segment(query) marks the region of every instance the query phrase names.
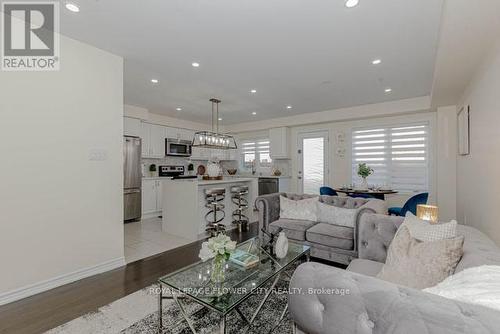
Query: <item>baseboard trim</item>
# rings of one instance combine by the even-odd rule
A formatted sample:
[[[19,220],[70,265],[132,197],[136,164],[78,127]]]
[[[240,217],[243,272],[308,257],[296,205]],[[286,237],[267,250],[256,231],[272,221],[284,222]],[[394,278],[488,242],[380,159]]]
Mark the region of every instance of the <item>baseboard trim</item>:
[[[160,211],[156,212],[148,213],[144,214],[144,212],[141,217],[141,219],[145,219],[158,218],[162,215],[162,212]]]
[[[42,292],[46,291],[92,276],[106,272],[126,265],[124,257],[119,258],[99,264],[98,265],[86,268],[62,275],[17,289],[0,294],[0,305],[4,305],[15,301],[35,295]]]

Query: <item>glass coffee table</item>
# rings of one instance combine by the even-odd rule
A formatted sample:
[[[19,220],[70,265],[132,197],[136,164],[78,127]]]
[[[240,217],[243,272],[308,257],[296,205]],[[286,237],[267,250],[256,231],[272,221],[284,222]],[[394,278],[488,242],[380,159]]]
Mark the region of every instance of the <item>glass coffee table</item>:
[[[185,321],[193,333],[197,334],[191,317],[195,314],[188,314],[184,306],[183,299],[189,299],[213,311],[217,312],[220,316],[220,334],[226,334],[226,315],[234,310],[247,325],[245,331],[249,330],[255,319],[273,291],[280,278],[292,264],[304,257],[309,261],[310,247],[289,240],[288,254],[282,260],[272,256],[261,247],[259,238],[253,238],[238,245],[237,248],[258,256],[260,261],[251,268],[246,269],[230,261],[226,262],[225,278],[223,283],[213,283],[210,279],[210,273],[212,269],[212,261],[199,262],[160,278],[158,282],[160,287],[159,302],[159,332],[161,333],[163,329],[162,304],[164,299],[173,299],[179,308],[183,318],[173,325],[174,327]],[[239,306],[252,295],[265,291],[264,297],[253,312],[252,318],[247,318],[241,311]],[[284,318],[288,309],[286,304],[279,319],[274,328],[278,327]],[[272,282],[269,289],[263,290],[263,286],[268,282]],[[171,295],[164,295],[163,290],[165,286]]]

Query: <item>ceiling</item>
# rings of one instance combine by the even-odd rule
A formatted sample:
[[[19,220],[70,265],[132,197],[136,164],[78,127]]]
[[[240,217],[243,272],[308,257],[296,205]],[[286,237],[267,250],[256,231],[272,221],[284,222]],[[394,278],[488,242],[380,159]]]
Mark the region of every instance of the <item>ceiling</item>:
[[[344,6],[344,0],[140,0],[74,0],[80,7],[80,13],[73,13],[62,8],[61,33],[124,57],[125,63],[124,91],[125,103],[146,108],[152,112],[198,122],[209,122],[210,98],[214,96],[223,100],[220,109],[223,124],[231,124],[428,95],[431,91],[438,40],[442,0],[360,0],[359,6],[349,9]],[[383,62],[379,65],[372,65],[371,61],[379,57]],[[192,62],[200,62],[200,68],[191,67]],[[388,86],[394,90],[389,94],[383,92]],[[159,84],[151,84],[151,78],[159,79]],[[257,93],[251,94],[250,89],[256,89]]]

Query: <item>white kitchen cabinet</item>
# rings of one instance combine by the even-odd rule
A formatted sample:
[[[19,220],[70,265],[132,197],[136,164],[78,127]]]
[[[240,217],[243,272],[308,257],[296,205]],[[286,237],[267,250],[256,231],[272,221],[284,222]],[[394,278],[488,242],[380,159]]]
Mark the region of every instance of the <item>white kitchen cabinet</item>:
[[[278,128],[273,128],[269,130],[270,148],[270,155],[272,159],[290,159],[289,139],[290,139],[289,133],[289,129],[286,127],[282,127]]]
[[[165,149],[166,127],[159,125],[142,122],[141,127],[142,149],[142,156],[148,158],[163,158],[165,155]]]
[[[150,134],[151,124],[143,122],[141,124],[141,133],[140,135],[142,143],[142,157],[150,157],[151,153],[150,140]]]
[[[194,135],[194,131],[185,129],[169,127],[166,127],[166,134],[167,138],[172,138],[182,140],[192,141]]]
[[[166,131],[166,137],[169,138],[180,139],[180,134],[178,130],[180,129],[176,128],[170,127],[165,127]]]
[[[143,180],[142,185],[142,214],[145,215],[153,213],[157,211],[158,202],[157,199],[157,180]]]
[[[192,141],[194,136],[195,131],[184,129],[180,129],[180,139],[190,141]]]
[[[162,180],[154,179],[144,179],[142,183],[142,215],[147,218],[156,214],[161,214],[162,210]]]
[[[151,153],[151,157],[160,158],[165,157],[165,145],[166,131],[166,127],[159,125],[151,124],[150,131],[150,141]]]
[[[124,122],[124,135],[131,136],[141,137],[142,132],[141,125],[141,120],[135,118],[125,117],[123,118]]]
[[[163,196],[162,189],[162,184],[163,184],[162,180],[156,180],[156,210],[160,212],[162,211],[162,200]]]

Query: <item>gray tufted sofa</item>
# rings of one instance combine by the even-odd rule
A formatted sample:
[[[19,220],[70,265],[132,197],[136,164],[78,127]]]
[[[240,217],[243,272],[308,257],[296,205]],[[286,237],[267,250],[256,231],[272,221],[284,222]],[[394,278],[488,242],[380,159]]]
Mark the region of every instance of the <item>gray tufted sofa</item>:
[[[289,239],[303,243],[311,246],[311,256],[345,264],[349,264],[352,259],[357,258],[357,223],[354,228],[312,221],[300,220],[280,219],[280,195],[293,200],[299,200],[307,198],[315,197],[315,195],[282,193],[277,193],[260,196],[256,199],[256,206],[259,212],[259,227],[275,234],[281,227]],[[359,209],[358,213],[357,220],[366,212],[387,214],[387,208],[384,201],[373,199],[356,198],[333,196],[319,196],[319,201],[333,206],[355,209]]]
[[[297,333],[318,334],[390,334],[394,333],[415,334],[443,334],[460,333],[465,334],[500,333],[500,312],[484,307],[460,302],[383,281],[374,277],[381,269],[385,260],[387,249],[403,218],[399,217],[366,214],[361,217],[359,224],[359,259],[353,260],[346,271],[321,264],[309,262],[298,267],[290,283],[291,292],[301,289],[301,293],[290,293],[289,298],[290,313],[296,325]],[[459,225],[458,233],[465,236],[464,254],[455,272],[481,265],[500,265],[500,250],[491,240],[478,230],[467,226]]]

